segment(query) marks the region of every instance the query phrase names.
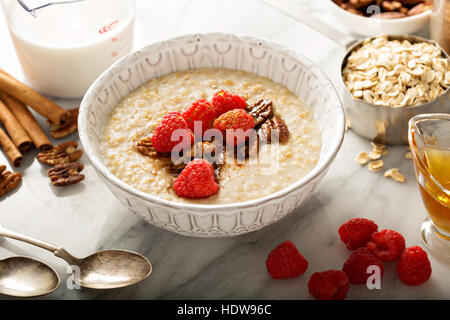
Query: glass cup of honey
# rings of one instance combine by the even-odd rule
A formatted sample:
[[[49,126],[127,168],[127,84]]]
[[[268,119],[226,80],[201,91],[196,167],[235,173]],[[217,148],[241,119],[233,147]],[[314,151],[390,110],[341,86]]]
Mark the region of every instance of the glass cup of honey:
[[[409,143],[414,162],[417,181],[419,188],[428,216],[423,223],[421,227],[421,236],[423,241],[428,248],[439,257],[450,260],[450,114],[423,114],[411,118],[409,122]]]

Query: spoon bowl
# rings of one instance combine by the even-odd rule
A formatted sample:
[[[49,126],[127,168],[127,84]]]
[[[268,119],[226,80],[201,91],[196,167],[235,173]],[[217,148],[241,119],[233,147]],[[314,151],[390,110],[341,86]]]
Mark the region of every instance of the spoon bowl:
[[[105,250],[93,254],[85,258],[81,259],[78,266],[80,271],[78,276],[76,270],[73,274],[73,280],[77,283],[84,287],[96,289],[105,289],[118,288],[134,284],[148,277],[152,271],[152,266],[149,260],[141,255],[134,252],[123,250]]]
[[[59,276],[57,274],[51,267],[40,261],[27,257],[10,257],[0,261],[0,293],[6,295],[18,297],[31,297],[43,295],[53,292],[58,286],[60,282]]]

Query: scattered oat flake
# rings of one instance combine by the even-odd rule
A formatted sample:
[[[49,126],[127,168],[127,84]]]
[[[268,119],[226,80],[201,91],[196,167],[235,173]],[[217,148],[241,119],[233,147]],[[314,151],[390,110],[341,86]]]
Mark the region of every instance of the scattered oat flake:
[[[411,160],[412,158],[412,154],[413,153],[409,152],[405,154],[405,159],[407,160]]]
[[[380,159],[382,154],[377,150],[376,149],[372,150],[368,155],[368,158],[371,160],[376,160]]]
[[[368,169],[371,171],[375,172],[381,170],[384,165],[384,161],[382,160],[377,160],[369,163]]]
[[[350,118],[346,117],[345,118],[345,132],[346,132],[350,129],[352,128],[352,124]]]
[[[384,177],[391,177],[394,181],[398,182],[403,183],[407,180],[406,179],[400,172],[398,168],[391,168],[384,173]]]
[[[384,144],[378,143],[374,141],[371,141],[371,144],[374,150],[378,150],[381,151],[386,149],[386,146]]]
[[[356,162],[361,165],[364,165],[368,163],[369,159],[368,154],[365,152],[361,152],[356,158]]]

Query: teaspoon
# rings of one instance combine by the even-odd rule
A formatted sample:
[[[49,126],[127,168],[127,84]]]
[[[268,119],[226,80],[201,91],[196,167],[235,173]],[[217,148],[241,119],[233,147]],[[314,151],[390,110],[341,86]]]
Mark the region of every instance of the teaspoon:
[[[18,297],[31,297],[43,295],[53,292],[59,285],[60,281],[59,277],[55,271],[51,267],[44,263],[33,258],[16,256],[0,260],[0,294]]]
[[[134,284],[148,277],[152,271],[152,266],[149,260],[143,256],[137,253],[125,250],[108,250],[97,252],[84,258],[78,258],[72,255],[63,248],[5,229],[0,224],[0,236],[2,236],[29,243],[47,250],[51,252],[56,256],[66,261],[72,267],[72,278],[75,283],[83,287],[98,289],[108,289],[124,287]]]

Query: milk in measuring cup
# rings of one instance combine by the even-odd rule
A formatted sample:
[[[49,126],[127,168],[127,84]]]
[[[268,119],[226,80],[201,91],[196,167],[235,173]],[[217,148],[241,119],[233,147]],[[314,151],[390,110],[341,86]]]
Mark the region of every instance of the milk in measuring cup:
[[[76,3],[50,6],[36,11],[36,18],[27,12],[15,1],[11,1],[4,7],[11,35],[28,84],[38,91],[52,96],[68,98],[82,97],[95,79],[116,60],[131,51],[133,42],[134,6],[134,1],[124,0],[87,0]]]

